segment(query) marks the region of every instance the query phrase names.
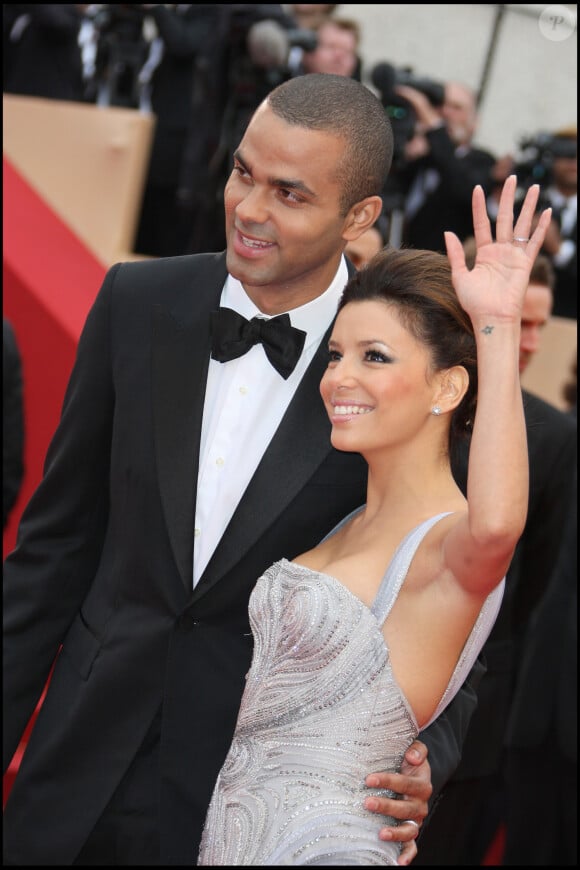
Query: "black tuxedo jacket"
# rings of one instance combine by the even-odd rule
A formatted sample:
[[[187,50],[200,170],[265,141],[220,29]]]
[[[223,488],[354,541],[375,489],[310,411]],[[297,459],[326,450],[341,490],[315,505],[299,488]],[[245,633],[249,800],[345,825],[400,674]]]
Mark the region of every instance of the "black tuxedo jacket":
[[[4,565],[4,766],[9,763],[56,659],[49,687],[5,810],[5,860],[14,864],[70,864],[114,791],[155,718],[161,718],[160,808],[163,864],[195,864],[199,836],[215,780],[230,743],[252,650],[247,601],[257,579],[269,564],[314,546],[345,514],[365,500],[366,466],[359,456],[335,451],[330,445],[330,427],[317,389],[327,361],[324,349],[317,352],[198,585],[192,590],[193,535],[202,414],[210,351],[210,312],[218,307],[226,275],[225,254],[207,254],[116,265],[108,273],[83,330],[59,425],[48,451],[44,478],[23,515],[16,549]],[[442,718],[425,735],[436,790],[458,764],[460,744],[476,700],[467,686]]]

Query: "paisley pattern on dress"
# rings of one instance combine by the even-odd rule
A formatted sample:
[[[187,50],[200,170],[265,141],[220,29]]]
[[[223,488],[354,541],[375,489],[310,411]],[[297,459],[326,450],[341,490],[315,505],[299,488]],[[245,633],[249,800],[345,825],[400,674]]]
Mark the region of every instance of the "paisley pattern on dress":
[[[376,770],[398,770],[407,748],[419,732],[415,717],[393,674],[381,627],[397,597],[415,551],[426,532],[442,515],[437,515],[414,529],[398,547],[371,609],[335,578],[283,559],[271,566],[257,582],[250,600],[249,614],[254,638],[254,651],[232,744],[217,780],[205,824],[197,865],[396,865],[401,844],[379,841],[379,830],[391,820],[364,809],[363,800],[374,792],[363,784],[367,774]],[[435,718],[463,682],[495,620],[504,584],[490,594],[474,627]]]

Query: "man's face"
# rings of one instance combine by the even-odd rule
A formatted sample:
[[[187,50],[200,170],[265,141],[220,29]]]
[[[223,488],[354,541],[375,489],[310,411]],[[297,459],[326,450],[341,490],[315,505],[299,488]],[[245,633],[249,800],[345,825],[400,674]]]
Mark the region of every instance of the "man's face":
[[[332,22],[328,22],[319,28],[317,35],[317,48],[312,52],[305,53],[303,60],[304,69],[308,73],[315,73],[334,74],[349,77],[354,74],[357,64],[357,51],[356,38],[354,33],[339,27]]]
[[[337,168],[343,157],[345,146],[343,138],[324,132],[309,130],[285,123],[264,103],[257,111],[249,125],[235,156],[234,167],[224,192],[228,271],[241,281],[249,296],[264,313],[273,314],[297,307],[322,294],[330,284],[336,272],[345,243],[343,236],[351,215],[342,216],[340,205],[341,187],[337,177]]]
[[[473,97],[465,87],[449,81],[445,87],[445,97],[441,112],[448,132],[455,145],[470,144],[475,131],[476,115]]]
[[[541,333],[550,316],[553,303],[553,295],[549,286],[542,284],[530,284],[526,292],[522,309],[519,361],[520,376],[529,364],[532,358],[539,349],[541,341]]]
[[[570,196],[577,192],[577,157],[559,157],[554,159],[552,166],[552,174],[555,185],[566,195]]]

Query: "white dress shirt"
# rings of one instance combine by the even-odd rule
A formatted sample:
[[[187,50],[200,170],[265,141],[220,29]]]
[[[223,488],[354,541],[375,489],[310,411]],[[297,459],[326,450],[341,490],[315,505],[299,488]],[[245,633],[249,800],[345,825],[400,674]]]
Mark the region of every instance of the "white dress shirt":
[[[210,359],[202,426],[196,508],[193,585],[197,584],[228,524],[324,335],[335,315],[340,297],[348,278],[344,257],[328,290],[318,298],[289,312],[292,325],[308,333],[298,365],[285,381],[269,362],[261,344],[255,345],[242,357],[223,363]],[[240,282],[228,275],[221,297],[221,306],[231,308],[248,319],[263,315],[250,300]]]

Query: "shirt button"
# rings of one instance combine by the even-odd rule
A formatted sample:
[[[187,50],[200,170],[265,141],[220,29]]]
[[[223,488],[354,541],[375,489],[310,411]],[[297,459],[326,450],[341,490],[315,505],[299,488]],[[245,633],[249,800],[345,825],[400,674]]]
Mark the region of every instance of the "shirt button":
[[[195,538],[199,538],[201,534],[201,529],[199,528],[195,528],[194,531],[194,536]]]
[[[241,386],[239,389],[240,394],[245,395],[248,393],[248,388],[245,386]]]
[[[216,464],[219,468],[220,467],[224,466],[225,462],[225,461],[222,457],[218,457],[216,460]]]

